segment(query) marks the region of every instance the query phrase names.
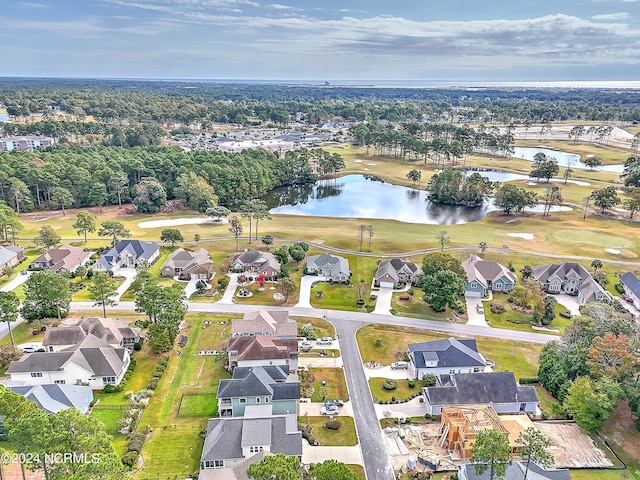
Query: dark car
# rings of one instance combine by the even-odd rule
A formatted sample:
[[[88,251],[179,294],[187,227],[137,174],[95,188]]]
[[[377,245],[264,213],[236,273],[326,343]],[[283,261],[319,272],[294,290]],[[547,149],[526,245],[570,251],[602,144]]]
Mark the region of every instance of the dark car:
[[[341,400],[337,399],[333,399],[325,402],[325,407],[334,407],[332,406],[338,407],[342,407],[344,404],[345,403]]]

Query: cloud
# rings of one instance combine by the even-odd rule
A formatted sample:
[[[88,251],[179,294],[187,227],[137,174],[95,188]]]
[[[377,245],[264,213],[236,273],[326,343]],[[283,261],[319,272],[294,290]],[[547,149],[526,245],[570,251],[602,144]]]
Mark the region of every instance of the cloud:
[[[267,7],[276,10],[291,10],[295,8],[290,6],[279,4],[271,4]]]
[[[49,8],[49,6],[44,4],[32,2],[19,2],[17,5],[24,8],[33,8],[38,9],[45,8]]]
[[[630,18],[630,14],[627,12],[620,12],[616,13],[604,14],[595,15],[591,17],[593,20],[614,21],[626,20]]]

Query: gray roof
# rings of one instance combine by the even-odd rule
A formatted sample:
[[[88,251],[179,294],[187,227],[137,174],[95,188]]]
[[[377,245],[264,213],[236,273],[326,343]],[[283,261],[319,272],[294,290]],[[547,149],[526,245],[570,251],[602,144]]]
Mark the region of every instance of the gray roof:
[[[110,269],[118,257],[122,255],[132,255],[136,260],[145,260],[149,261],[152,256],[160,249],[157,243],[138,240],[133,240],[125,239],[119,241],[117,245],[102,255],[97,263],[105,269]]]
[[[233,379],[224,379],[220,380],[217,393],[217,398],[229,398],[251,396],[272,396],[274,400],[295,399],[299,399],[299,382],[296,375],[290,376],[281,366],[268,366],[264,367],[256,367],[234,368]]]
[[[310,256],[307,260],[307,270],[311,270],[314,266],[317,269],[322,269],[326,266],[329,265],[331,269],[331,277],[342,273],[348,276],[350,273],[348,261],[346,258],[339,256],[328,254],[321,254],[319,255]]]
[[[72,362],[89,372],[94,376],[116,376],[122,371],[127,353],[125,348],[114,348],[92,335],[87,335],[82,342],[61,352],[38,352],[25,355],[19,361],[12,361],[6,373],[43,372],[59,371],[67,362]]]
[[[527,480],[571,480],[569,469],[553,469],[545,470],[532,461],[529,466],[529,470],[527,476]],[[520,462],[515,462],[507,466],[505,480],[523,480],[526,467],[526,465]],[[487,469],[482,475],[476,475],[474,465],[461,465],[458,470],[465,470],[467,480],[490,480],[490,473]]]
[[[261,446],[270,445],[270,453],[281,453],[298,456],[302,456],[302,434],[297,428],[297,419],[295,415],[281,415],[265,418],[222,418],[208,419],[207,432],[201,457],[202,462],[206,461],[232,459],[243,459],[242,446]]]
[[[209,258],[209,254],[205,249],[201,248],[195,251],[188,251],[182,248],[179,248],[170,255],[160,269],[164,271],[167,267],[173,270],[176,268],[181,268],[186,273],[197,266],[212,265],[213,261]]]
[[[640,281],[634,274],[630,272],[626,272],[626,273],[619,277],[619,281],[630,291],[635,295],[640,298]]]
[[[582,281],[579,290],[585,302],[598,300],[596,295],[607,296],[606,291],[596,282],[588,271],[580,264],[573,262],[566,262],[561,264],[552,264],[533,268],[532,273],[534,278],[543,284],[547,284],[552,277],[557,277],[563,282],[567,279],[574,279]]]
[[[6,264],[18,256],[18,252],[14,251],[11,249],[7,247],[0,247],[0,266],[2,266]]]
[[[92,388],[86,386],[51,384],[44,385],[26,386],[8,386],[12,391],[22,395],[26,398],[34,402],[43,410],[48,414],[58,412],[70,408],[76,408],[81,413],[85,413],[93,396]]]
[[[488,286],[489,282],[494,282],[503,277],[505,277],[514,284],[517,282],[517,276],[507,268],[497,262],[485,261],[475,255],[471,255],[470,258],[461,263],[466,273],[468,282],[476,280],[486,287]]]
[[[375,276],[376,281],[386,274],[388,274],[397,282],[399,278],[398,274],[402,272],[407,275],[412,279],[416,277],[421,271],[420,267],[416,263],[412,262],[407,259],[392,258],[392,259],[383,261],[379,263]]]
[[[257,269],[255,273],[259,273],[270,267],[279,272],[280,270],[280,264],[276,257],[271,253],[258,250],[249,250],[233,255],[230,263],[232,267],[235,263],[240,263],[245,266],[251,265]]]
[[[516,381],[513,372],[489,372],[485,373],[462,373],[448,376],[453,384],[424,387],[423,392],[431,405],[466,405],[500,403],[538,403],[538,397],[534,386],[519,386]]]
[[[428,368],[425,362],[437,361],[436,366],[449,368],[485,366],[486,362],[478,352],[475,339],[457,341],[455,338],[444,339],[407,345],[413,356],[416,368]]]
[[[68,345],[74,345],[80,343],[86,336],[85,331],[79,326],[71,326],[67,327],[47,327],[43,341],[43,346]]]

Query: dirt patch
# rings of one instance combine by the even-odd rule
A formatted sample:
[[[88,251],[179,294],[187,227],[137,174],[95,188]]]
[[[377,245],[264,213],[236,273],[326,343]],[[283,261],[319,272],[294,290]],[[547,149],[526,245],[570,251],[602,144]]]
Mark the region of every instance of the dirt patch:
[[[595,444],[591,438],[587,435],[574,423],[557,423],[537,422],[536,427],[545,435],[550,438],[552,444],[548,452],[553,455],[556,468],[600,468],[613,466],[612,462],[608,459],[606,454],[599,448]]]
[[[620,402],[617,408],[609,418],[605,424],[602,430],[608,441],[617,445],[624,450],[629,457],[636,459],[640,459],[640,433],[636,428],[634,424],[635,418],[626,401]]]
[[[75,217],[80,210],[86,210],[98,216],[99,215],[101,219],[106,218],[114,218],[128,215],[127,212],[134,208],[132,204],[123,204],[121,208],[117,205],[107,206],[103,207],[102,211],[97,207],[90,207],[78,209],[66,209],[67,217]],[[62,217],[62,210],[46,210],[44,211],[40,211],[25,213],[23,213],[19,216],[24,220],[30,222],[35,222],[47,220],[53,217]]]

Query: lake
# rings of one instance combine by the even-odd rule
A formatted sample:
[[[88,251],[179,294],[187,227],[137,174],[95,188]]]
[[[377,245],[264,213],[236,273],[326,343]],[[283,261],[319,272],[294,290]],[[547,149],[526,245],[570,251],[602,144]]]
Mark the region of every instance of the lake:
[[[512,157],[532,161],[536,153],[541,152],[548,156],[555,157],[561,169],[561,174],[564,170],[561,167],[566,167],[569,161],[570,167],[575,169],[590,170],[591,169],[580,162],[581,156],[577,154],[543,148],[521,147],[515,147]],[[616,165],[604,165],[592,170],[622,174],[624,166],[621,164]]]
[[[424,191],[387,183],[375,177],[360,175],[348,175],[335,179],[319,181],[312,185],[285,187],[275,189],[263,198],[269,207],[272,214],[373,219],[386,219],[409,223],[439,225],[460,224],[479,221],[483,219],[488,212],[499,210],[490,202],[486,202],[482,207],[474,208],[441,204],[428,201]],[[556,207],[553,211],[570,211],[571,207]],[[527,211],[543,211],[541,206]]]

